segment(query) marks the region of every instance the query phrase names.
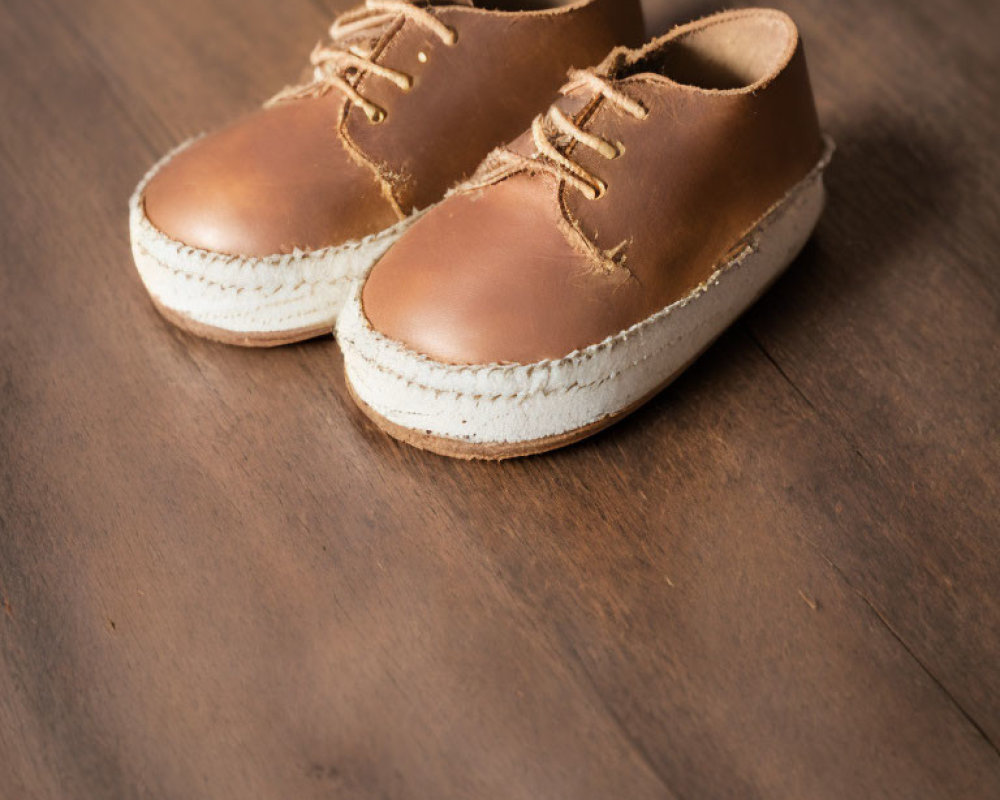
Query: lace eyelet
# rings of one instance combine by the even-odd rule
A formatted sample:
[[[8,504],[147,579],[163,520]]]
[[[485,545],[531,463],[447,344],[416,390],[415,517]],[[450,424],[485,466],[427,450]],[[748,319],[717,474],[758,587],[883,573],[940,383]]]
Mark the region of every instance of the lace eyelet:
[[[594,187],[594,194],[591,199],[596,201],[602,199],[607,193],[609,187],[607,183],[599,179]]]
[[[387,113],[383,109],[377,108],[368,113],[367,116],[370,124],[375,125],[383,124],[387,117]]]
[[[626,147],[624,143],[619,141],[615,143],[615,147],[616,153],[612,158],[613,161],[623,156],[626,152]]]
[[[417,59],[419,63],[425,64],[428,62],[429,58],[426,52],[420,51],[417,55]]]
[[[456,46],[459,40],[459,36],[458,32],[454,27],[448,26],[448,30],[450,33],[450,38],[445,41],[446,45],[450,47]]]

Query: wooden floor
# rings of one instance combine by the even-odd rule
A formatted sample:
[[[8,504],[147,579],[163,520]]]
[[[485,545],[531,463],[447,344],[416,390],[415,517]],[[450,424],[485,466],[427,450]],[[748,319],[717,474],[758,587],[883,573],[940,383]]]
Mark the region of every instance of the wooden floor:
[[[252,107],[298,73],[337,4],[306,0],[2,0],[0,7],[0,586],[0,798],[289,798],[534,800],[1000,798],[1000,246],[999,3],[967,0],[791,0],[782,4],[802,24],[824,122],[840,147],[829,176],[830,206],[813,242],[786,277],[676,384],[630,420],[590,442],[547,457],[499,466],[450,462],[398,445],[374,430],[348,400],[333,339],[274,352],[247,352],[201,342],[171,329],[151,308],[127,253],[126,198],[146,167],[178,141]],[[714,10],[709,2],[649,3],[652,30]]]

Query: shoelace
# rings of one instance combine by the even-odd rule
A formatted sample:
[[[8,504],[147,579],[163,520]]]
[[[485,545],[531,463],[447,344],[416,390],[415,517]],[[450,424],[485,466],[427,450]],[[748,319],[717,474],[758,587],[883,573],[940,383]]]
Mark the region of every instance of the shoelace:
[[[557,107],[553,105],[547,113],[536,117],[532,126],[532,135],[538,155],[527,159],[535,168],[539,168],[572,185],[590,199],[595,200],[603,196],[608,188],[607,184],[564,153],[553,138],[550,129],[565,137],[595,151],[608,160],[616,159],[625,152],[622,143],[613,143],[582,129]],[[615,108],[640,120],[646,118],[650,112],[643,105],[612,85],[610,80],[591,71],[581,70],[572,70],[569,75],[570,81],[560,90],[562,94],[568,94],[581,88],[586,88],[602,96]]]
[[[305,86],[288,87],[269,101],[270,106],[286,100],[325,95],[334,88],[339,89],[348,99],[362,110],[374,125],[386,119],[386,110],[367,99],[358,91],[349,79],[349,72],[369,72],[390,81],[403,91],[409,91],[413,84],[413,77],[403,72],[375,63],[371,48],[346,43],[370,32],[373,39],[388,25],[401,16],[428,30],[450,47],[458,40],[457,32],[437,18],[431,10],[413,5],[411,0],[366,0],[364,6],[345,13],[335,20],[329,30],[330,44],[319,43],[314,49],[310,58],[314,71],[312,82]]]

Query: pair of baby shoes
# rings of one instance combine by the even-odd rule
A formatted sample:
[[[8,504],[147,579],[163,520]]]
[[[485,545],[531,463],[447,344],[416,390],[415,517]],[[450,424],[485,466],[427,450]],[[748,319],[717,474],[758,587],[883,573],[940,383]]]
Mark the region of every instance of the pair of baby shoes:
[[[151,170],[132,197],[130,221],[133,252],[140,275],[162,315],[192,333],[232,344],[271,347],[337,331],[351,396],[377,425],[399,440],[452,457],[500,459],[542,452],[577,441],[616,421],[667,385],[755,300],[797,255],[816,225],[824,204],[822,173],[833,147],[820,131],[799,34],[789,16],[768,8],[731,11],[698,20],[638,48],[643,19],[638,0],[508,0],[504,2],[370,0],[333,23],[329,41],[314,49],[312,80],[280,92],[262,110],[178,149]]]

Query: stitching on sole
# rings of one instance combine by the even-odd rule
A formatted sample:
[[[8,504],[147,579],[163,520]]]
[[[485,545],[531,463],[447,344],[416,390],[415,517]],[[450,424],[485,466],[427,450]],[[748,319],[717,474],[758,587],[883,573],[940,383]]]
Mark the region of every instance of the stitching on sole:
[[[216,288],[223,292],[236,294],[247,293],[258,293],[265,297],[270,297],[288,289],[294,292],[299,290],[302,286],[313,287],[323,285],[335,286],[357,280],[358,275],[345,275],[330,279],[302,280],[297,284],[291,287],[286,284],[278,284],[272,289],[267,289],[263,286],[240,286],[233,284],[226,284],[215,281],[205,276],[176,267],[170,265],[154,254],[141,242],[136,242],[134,247],[163,270],[177,276]]]
[[[548,388],[540,386],[513,393],[477,394],[457,389],[440,388],[418,381],[386,367],[373,358],[363,354],[355,354],[369,367],[404,382],[407,386],[434,393],[436,397],[449,395],[472,400],[478,402],[496,402],[502,400],[525,400],[540,395],[545,397],[567,395],[577,391],[595,388],[617,379],[633,370],[707,326],[711,320],[706,319],[699,322],[693,327],[652,350],[638,359],[630,362],[619,369],[593,381],[583,382],[575,381],[565,386]],[[401,412],[406,410],[396,409]]]

